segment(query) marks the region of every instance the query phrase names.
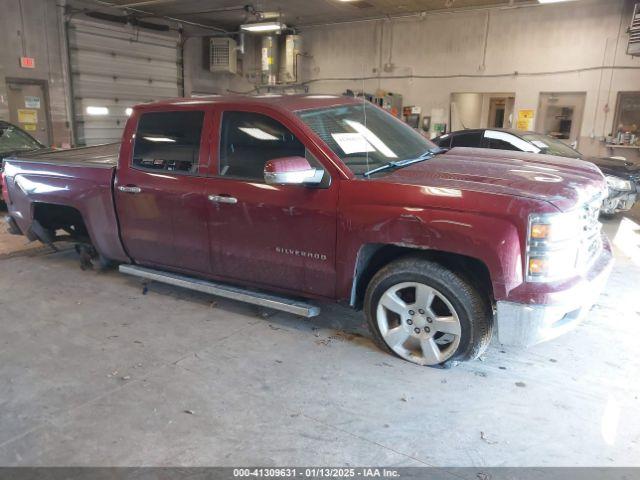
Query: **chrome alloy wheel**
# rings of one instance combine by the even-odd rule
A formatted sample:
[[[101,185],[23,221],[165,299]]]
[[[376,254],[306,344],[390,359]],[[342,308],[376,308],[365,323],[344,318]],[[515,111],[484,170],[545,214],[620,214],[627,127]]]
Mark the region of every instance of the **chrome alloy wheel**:
[[[379,330],[386,344],[399,356],[409,361],[422,365],[436,365],[446,361],[455,353],[460,343],[461,325],[458,315],[450,301],[439,291],[427,285],[416,282],[402,282],[387,289],[380,298],[376,312],[376,319]]]

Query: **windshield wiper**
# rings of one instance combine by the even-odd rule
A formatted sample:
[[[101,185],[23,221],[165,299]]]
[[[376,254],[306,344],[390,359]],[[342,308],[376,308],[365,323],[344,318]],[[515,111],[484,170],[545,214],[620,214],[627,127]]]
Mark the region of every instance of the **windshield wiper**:
[[[400,168],[429,159],[438,154],[445,153],[448,149],[445,149],[438,147],[427,150],[425,153],[424,153],[418,157],[412,159],[408,159],[397,161],[392,161],[368,171],[363,174],[366,177],[376,173],[390,169],[396,168]]]

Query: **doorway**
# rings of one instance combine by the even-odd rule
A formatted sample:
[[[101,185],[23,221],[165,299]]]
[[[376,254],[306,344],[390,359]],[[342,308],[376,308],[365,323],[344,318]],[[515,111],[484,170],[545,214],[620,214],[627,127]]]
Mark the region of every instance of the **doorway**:
[[[515,97],[511,96],[507,96],[503,97],[491,97],[489,100],[489,113],[487,127],[490,128],[511,128],[513,121],[513,110],[515,102]]]
[[[44,145],[51,145],[51,138],[50,119],[46,81],[22,79],[6,79],[7,86],[10,122],[18,126],[30,134]]]
[[[450,119],[451,131],[464,129],[483,128],[511,128],[513,125],[513,114],[515,102],[515,93],[504,92],[506,93],[452,93],[451,98]]]
[[[546,93],[542,92],[540,96],[538,113],[536,123],[536,130],[541,133],[547,134],[570,144],[577,142],[580,133],[586,96],[586,92],[552,93]]]
[[[504,99],[491,99],[490,105],[489,128],[502,128],[503,126],[505,115],[505,103],[506,103]]]

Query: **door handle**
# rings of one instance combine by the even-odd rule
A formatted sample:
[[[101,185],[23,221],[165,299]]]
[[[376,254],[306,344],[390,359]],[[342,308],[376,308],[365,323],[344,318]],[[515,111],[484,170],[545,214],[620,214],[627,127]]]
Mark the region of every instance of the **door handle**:
[[[118,186],[118,190],[124,193],[138,194],[142,191],[140,187],[136,186]]]
[[[211,201],[217,203],[233,204],[237,204],[238,201],[237,198],[225,195],[209,195],[208,198]]]

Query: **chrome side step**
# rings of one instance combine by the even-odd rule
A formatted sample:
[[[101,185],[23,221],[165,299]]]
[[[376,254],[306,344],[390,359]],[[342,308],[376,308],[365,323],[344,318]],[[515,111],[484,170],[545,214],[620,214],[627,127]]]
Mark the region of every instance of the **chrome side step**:
[[[314,317],[319,315],[320,311],[319,307],[303,302],[287,298],[227,285],[162,271],[133,265],[119,265],[119,272],[151,280],[213,295],[286,312],[305,317]]]

